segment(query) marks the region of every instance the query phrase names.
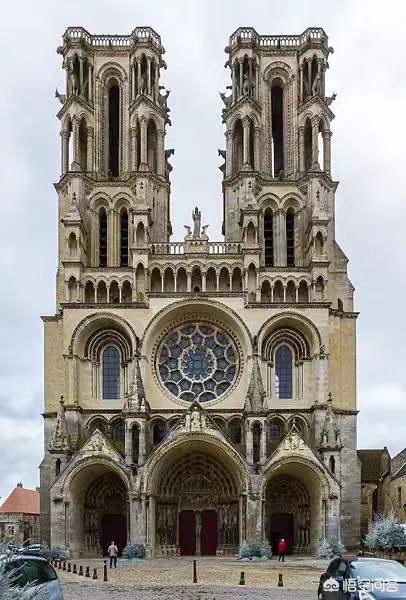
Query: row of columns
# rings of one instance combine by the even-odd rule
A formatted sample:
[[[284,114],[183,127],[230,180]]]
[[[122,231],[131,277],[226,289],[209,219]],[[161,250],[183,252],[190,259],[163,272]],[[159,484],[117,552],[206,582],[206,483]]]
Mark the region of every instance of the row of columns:
[[[80,121],[77,116],[73,116],[71,120],[72,126],[72,131],[65,129],[61,130],[61,171],[62,175],[72,170],[76,171],[81,170],[82,165],[86,162],[86,171],[89,172],[93,171],[94,151],[94,128],[90,126],[86,126],[86,161],[83,160],[85,158],[80,156],[80,146],[79,135]],[[70,146],[72,149],[72,156],[70,156],[69,150]],[[71,158],[71,165],[69,163]]]
[[[322,130],[323,148],[323,171],[330,176],[331,173],[331,140],[332,132],[329,130]],[[311,122],[312,138],[311,157],[312,167],[320,167],[319,162],[319,150],[318,143],[319,125],[320,125],[318,117],[314,117]],[[305,160],[305,125],[298,128],[299,140],[299,172],[304,173],[306,169]]]
[[[307,87],[309,91],[309,97],[313,96],[312,91],[312,60],[303,60],[299,66],[299,93],[300,103],[304,103],[305,99],[304,85],[306,80]],[[326,67],[323,59],[319,58],[317,61],[317,74],[320,79],[320,88],[319,95],[323,97],[325,96],[325,71]],[[305,70],[307,71],[305,74]]]
[[[85,292],[88,282],[82,283],[81,281],[74,279],[76,280],[65,281],[65,300],[68,302],[86,302]],[[103,302],[110,303],[110,289],[111,285],[106,285],[102,295],[99,289],[101,281],[100,283],[95,285],[92,283],[94,295],[94,302],[97,303]],[[119,295],[118,296],[118,302],[123,303],[123,286],[125,282],[115,282],[113,283],[117,283]],[[130,302],[136,302],[137,291],[130,281],[128,281],[131,291],[131,295]],[[125,301],[129,301],[126,298]]]
[[[133,126],[130,130],[131,171],[143,170],[147,170],[151,167],[148,163],[149,146],[147,145],[153,141],[148,139],[148,120],[144,117],[139,118],[139,129]],[[156,134],[157,136],[155,149],[156,153],[156,171],[158,175],[165,176],[165,131],[159,129]],[[139,147],[140,156],[138,156],[137,147]]]
[[[142,58],[138,57],[135,59],[131,67],[131,99],[133,100],[142,93],[153,98],[156,102],[159,95],[159,63],[150,56],[146,56],[146,63],[147,69],[145,74],[145,78],[143,81],[142,68]],[[154,82],[152,79],[152,73],[154,73]]]
[[[248,79],[251,89],[244,93],[244,57],[239,57],[233,64],[231,68],[232,82],[232,102],[235,103],[240,98],[247,94],[253,95],[256,100],[258,100],[259,90],[259,69],[255,59],[253,58],[248,58]]]
[[[125,460],[128,465],[133,464],[133,429],[135,426],[138,430],[138,466],[142,466],[145,462],[147,457],[146,436],[146,420],[142,419],[136,420],[130,419],[125,421]]]
[[[204,292],[208,291],[213,293],[225,291],[225,292],[236,291],[242,291],[242,279],[240,275],[241,286],[239,286],[237,290],[233,290],[233,272],[229,270],[227,281],[229,285],[225,290],[221,289],[220,281],[221,277],[220,273],[216,271],[216,285],[215,289],[207,289],[207,272],[200,272],[196,275],[194,271],[186,270],[186,284],[187,282],[186,290],[179,290],[181,291],[192,292],[193,277],[196,276],[201,279],[201,291]],[[167,289],[168,283],[165,279],[165,275],[160,272],[161,286],[160,291],[163,293],[167,291],[172,291]],[[174,273],[173,283],[174,287],[173,291],[176,292],[178,291],[177,273]]]
[[[85,57],[79,56],[79,83],[78,81],[79,87],[78,92],[80,96],[91,102],[94,100],[94,90],[93,81],[94,71],[94,67]],[[75,75],[73,71],[73,66],[71,61],[69,66],[66,70],[66,89],[68,94],[72,94],[74,90],[72,79]],[[85,60],[87,63],[87,70],[88,92],[87,96],[85,93],[85,84],[84,80],[85,66]]]
[[[252,143],[251,137],[252,133],[251,120],[249,117],[245,117],[242,121],[243,129],[242,152],[242,163],[241,167],[246,170],[260,171],[260,155],[259,151],[260,143],[260,128],[254,126],[253,131],[254,138],[253,143],[253,156],[251,156],[250,150]],[[235,152],[235,132],[232,130],[226,132],[226,176],[232,175],[234,170],[236,171],[237,167],[235,163],[236,159]]]

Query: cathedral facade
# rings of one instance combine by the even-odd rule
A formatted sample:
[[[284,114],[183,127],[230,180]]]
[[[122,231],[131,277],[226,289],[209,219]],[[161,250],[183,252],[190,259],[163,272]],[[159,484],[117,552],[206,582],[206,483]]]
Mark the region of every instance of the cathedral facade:
[[[170,149],[165,148],[166,127],[170,124],[167,92],[159,80],[166,65],[160,36],[150,27],[138,27],[129,35],[92,35],[79,26],[66,29],[59,51],[66,74],[66,91],[59,93],[61,132],[61,176],[55,186],[58,197],[58,262],[55,315],[44,316],[45,342],[44,458],[41,467],[41,540],[70,547],[73,556],[101,556],[113,538],[121,550],[128,541],[144,544],[149,557],[187,555],[233,555],[243,541],[286,539],[289,552],[314,553],[323,538],[340,538],[349,547],[359,544],[360,512],[360,468],[356,450],[356,315],[353,305],[353,287],[347,276],[347,259],[335,240],[335,193],[338,183],[332,178],[331,147],[332,96],[326,96],[326,76],[331,49],[323,29],[310,28],[300,35],[259,35],[253,28],[240,28],[231,36],[226,50],[231,82],[222,98],[226,149],[218,151],[223,160],[223,241],[211,241],[199,208],[191,207],[191,221],[183,241],[170,242]]]

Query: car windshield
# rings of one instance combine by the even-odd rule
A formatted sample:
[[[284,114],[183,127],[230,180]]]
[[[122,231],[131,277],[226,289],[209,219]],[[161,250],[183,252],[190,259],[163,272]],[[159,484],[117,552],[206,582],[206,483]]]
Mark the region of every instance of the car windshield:
[[[22,559],[20,560],[15,560],[9,561],[6,567],[6,571],[13,572],[13,577],[15,578],[15,582],[18,586],[23,587],[27,584],[36,582],[38,585],[52,581],[57,579],[56,573],[52,567],[48,562],[37,560]]]
[[[401,583],[406,583],[406,568],[396,561],[362,561],[360,560],[351,562],[353,577],[363,580],[369,580],[382,579],[394,581]]]

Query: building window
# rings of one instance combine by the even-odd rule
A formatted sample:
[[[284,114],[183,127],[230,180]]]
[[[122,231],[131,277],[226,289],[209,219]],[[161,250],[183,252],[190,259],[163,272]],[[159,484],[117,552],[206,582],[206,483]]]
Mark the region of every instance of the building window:
[[[282,432],[281,427],[279,423],[275,421],[272,421],[269,426],[269,441],[274,444],[279,442],[282,436]]]
[[[335,474],[335,459],[332,455],[329,460],[329,468],[331,473],[334,474]]]
[[[55,463],[55,476],[58,477],[60,475],[61,471],[61,460],[62,459],[58,458]]]
[[[273,232],[273,211],[269,208],[265,210],[264,219],[264,232],[265,254],[265,266],[274,266],[274,255]]]
[[[287,266],[295,266],[295,215],[294,210],[290,208],[287,212],[286,217],[286,237],[287,259]]]
[[[121,213],[120,220],[120,266],[124,267],[128,266],[129,253],[128,244],[128,214],[125,208]]]
[[[108,346],[103,353],[103,399],[120,399],[120,354],[117,348],[113,346]]]
[[[402,488],[400,487],[398,487],[398,505],[401,509],[402,505]]]
[[[108,147],[108,170],[109,176],[117,177],[119,174],[119,149],[120,127],[120,89],[117,81],[113,80],[109,88],[108,95],[108,138],[109,142]]]
[[[99,266],[107,266],[107,216],[106,209],[102,208],[99,214]]]
[[[273,176],[278,177],[284,169],[283,140],[283,84],[280,79],[276,79],[271,88],[271,103],[272,125],[273,166]]]
[[[293,395],[293,384],[292,351],[285,345],[278,348],[275,355],[275,388],[276,396],[280,399],[290,399]]]

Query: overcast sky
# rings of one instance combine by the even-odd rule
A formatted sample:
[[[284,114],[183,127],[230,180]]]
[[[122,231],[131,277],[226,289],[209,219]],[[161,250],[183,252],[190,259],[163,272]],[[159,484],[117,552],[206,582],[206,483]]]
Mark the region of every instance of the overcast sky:
[[[42,455],[43,366],[42,361],[43,332],[40,314],[54,314],[56,255],[56,194],[52,185],[59,176],[59,124],[55,115],[60,106],[54,96],[55,86],[63,93],[64,74],[56,50],[67,25],[83,25],[90,33],[130,33],[136,25],[150,25],[162,35],[168,68],[163,77],[169,90],[172,125],[167,134],[167,148],[174,147],[172,182],[172,221],[176,240],[182,237],[193,206],[202,206],[204,223],[209,222],[211,239],[221,239],[221,182],[217,149],[225,146],[220,115],[222,104],[218,94],[228,83],[224,50],[229,36],[239,25],[254,26],[259,33],[300,33],[310,26],[323,26],[335,51],[329,58],[326,92],[339,94],[332,107],[337,117],[332,123],[333,177],[341,182],[336,197],[338,241],[350,259],[350,276],[356,288],[356,309],[361,312],[358,322],[359,447],[381,447],[386,444],[393,455],[406,445],[406,385],[404,305],[406,296],[405,255],[406,196],[404,182],[406,147],[406,73],[404,48],[406,13],[406,2],[399,0],[276,1],[272,0],[156,0],[147,2],[138,0],[42,0],[36,3],[26,0],[3,6],[0,30],[0,71],[2,75],[0,102],[1,233],[0,358],[0,496],[5,497],[19,480],[28,488],[38,484],[38,468]]]

